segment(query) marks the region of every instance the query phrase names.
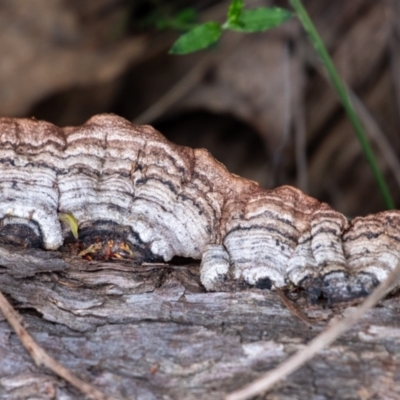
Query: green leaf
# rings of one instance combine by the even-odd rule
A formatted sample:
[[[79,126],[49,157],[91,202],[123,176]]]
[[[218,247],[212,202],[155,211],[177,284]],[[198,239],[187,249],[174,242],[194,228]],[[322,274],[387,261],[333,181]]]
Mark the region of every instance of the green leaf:
[[[221,35],[221,27],[219,23],[213,22],[207,22],[196,27],[191,30],[185,34],[181,35],[171,48],[169,52],[171,54],[186,54],[207,48],[211,45],[218,41]]]
[[[227,17],[227,24],[230,25],[230,24],[234,25],[238,23],[244,5],[243,0],[232,0],[229,7]]]
[[[288,10],[281,8],[276,7],[268,8],[263,7],[261,8],[251,9],[242,11],[237,23],[233,24],[224,25],[224,27],[232,30],[244,32],[258,32],[267,30],[276,27],[280,25],[292,17],[293,13]]]
[[[66,223],[69,227],[75,239],[78,239],[78,222],[74,216],[72,214],[68,213],[59,213],[59,220]]]

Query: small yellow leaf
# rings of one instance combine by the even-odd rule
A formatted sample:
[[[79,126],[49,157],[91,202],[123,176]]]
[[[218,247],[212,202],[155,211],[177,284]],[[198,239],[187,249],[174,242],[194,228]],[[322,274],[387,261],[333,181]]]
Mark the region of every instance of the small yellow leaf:
[[[59,217],[60,221],[64,222],[68,224],[73,235],[75,239],[78,239],[78,222],[75,217],[71,214],[67,213],[59,213]]]

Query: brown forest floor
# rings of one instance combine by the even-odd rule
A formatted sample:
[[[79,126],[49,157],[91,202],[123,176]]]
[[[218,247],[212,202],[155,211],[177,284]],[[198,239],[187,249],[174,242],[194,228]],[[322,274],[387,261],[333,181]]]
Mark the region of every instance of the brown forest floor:
[[[96,113],[115,112],[128,119],[153,124],[174,141],[194,147],[206,147],[232,171],[258,181],[264,187],[293,184],[351,217],[381,210],[384,206],[359,145],[307,39],[298,22],[294,19],[280,28],[258,35],[227,34],[217,49],[181,57],[168,55],[167,50],[178,34],[139,26],[155,9],[150,2],[131,2],[126,0],[74,1],[18,0],[1,4],[0,48],[3,61],[0,67],[0,113],[4,116],[35,116],[62,125],[80,124]],[[400,120],[400,80],[398,72],[400,63],[400,10],[397,0],[340,0],[330,1],[306,0],[305,4],[317,26],[342,76],[358,98],[357,104],[396,202],[400,206]],[[202,20],[224,20],[227,2],[179,1],[165,3],[164,8],[192,5],[199,7]],[[287,1],[272,2],[256,0],[245,3],[250,7],[260,4],[275,4],[288,7]]]

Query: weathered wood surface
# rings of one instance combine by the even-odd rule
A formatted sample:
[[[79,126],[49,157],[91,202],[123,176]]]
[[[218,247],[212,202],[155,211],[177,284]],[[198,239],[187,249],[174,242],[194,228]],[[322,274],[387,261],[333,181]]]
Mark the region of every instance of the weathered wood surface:
[[[330,323],[334,323],[334,316],[349,312],[344,307],[332,309],[319,305],[304,307],[305,314],[317,321],[312,329],[290,313],[274,292],[255,289],[234,292],[206,293],[199,283],[199,265],[179,266],[137,266],[124,263],[95,263],[69,258],[61,253],[19,249],[3,246],[0,250],[0,290],[5,293],[22,315],[31,334],[52,356],[77,375],[91,382],[107,394],[132,399],[222,399],[225,394],[243,385],[275,366],[304,345]],[[400,399],[400,300],[395,295],[370,312],[353,329],[292,376],[283,382],[264,398],[271,399]],[[8,323],[0,315],[0,399],[83,399],[78,392],[46,370],[35,366]]]

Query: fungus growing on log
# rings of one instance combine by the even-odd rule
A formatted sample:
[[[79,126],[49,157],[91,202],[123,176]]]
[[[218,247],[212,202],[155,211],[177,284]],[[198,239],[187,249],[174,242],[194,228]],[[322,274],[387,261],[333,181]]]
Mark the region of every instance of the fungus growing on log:
[[[292,187],[285,186],[270,190],[261,189],[256,183],[230,173],[204,149],[193,149],[173,144],[151,127],[135,125],[115,115],[97,115],[79,127],[59,128],[49,123],[30,119],[0,118],[0,240],[53,250],[59,248],[71,233],[59,220],[59,214],[71,215],[78,221],[81,234],[90,237],[98,235],[122,240],[141,253],[142,261],[153,259],[171,260],[174,256],[201,259],[201,280],[207,291],[219,290],[225,281],[232,279],[257,287],[281,287],[290,283],[303,287],[316,297],[322,294],[335,301],[366,295],[394,269],[400,258],[400,211],[388,211],[348,221],[345,216]]]

